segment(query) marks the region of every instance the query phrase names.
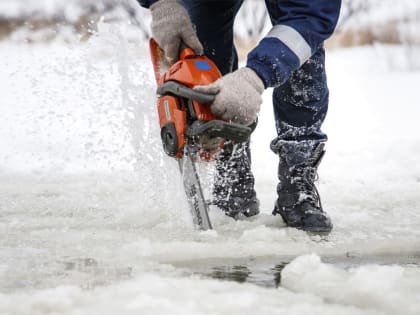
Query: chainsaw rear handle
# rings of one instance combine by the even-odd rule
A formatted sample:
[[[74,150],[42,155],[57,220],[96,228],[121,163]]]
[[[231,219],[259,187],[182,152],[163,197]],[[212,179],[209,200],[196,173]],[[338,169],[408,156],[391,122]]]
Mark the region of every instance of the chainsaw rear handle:
[[[160,85],[157,89],[157,94],[164,95],[169,93],[189,99],[197,101],[203,104],[213,104],[215,97],[215,95],[199,92],[185,86],[175,81],[168,81]]]

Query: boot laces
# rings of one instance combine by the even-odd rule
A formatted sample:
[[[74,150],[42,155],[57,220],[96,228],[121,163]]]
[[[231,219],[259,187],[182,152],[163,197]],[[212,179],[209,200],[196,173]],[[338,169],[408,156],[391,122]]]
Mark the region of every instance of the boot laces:
[[[311,166],[303,165],[297,165],[291,168],[292,177],[291,175],[291,183],[296,185],[296,188],[299,190],[300,194],[298,203],[309,202],[313,206],[318,209],[322,209],[321,201],[319,193],[314,183],[318,180],[318,176],[316,168]]]

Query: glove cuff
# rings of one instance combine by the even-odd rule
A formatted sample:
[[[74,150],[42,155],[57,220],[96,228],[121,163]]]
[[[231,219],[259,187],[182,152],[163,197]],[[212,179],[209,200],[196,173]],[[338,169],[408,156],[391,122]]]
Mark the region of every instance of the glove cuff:
[[[180,4],[179,0],[158,0],[156,1],[152,4],[150,5],[150,9],[157,8],[155,7],[160,6],[168,4],[175,2],[178,2],[176,3]]]
[[[150,11],[154,18],[155,19],[163,19],[168,16],[168,13],[171,12],[175,11],[176,12],[180,10],[185,10],[184,8],[179,1],[180,0],[158,0],[150,6]]]

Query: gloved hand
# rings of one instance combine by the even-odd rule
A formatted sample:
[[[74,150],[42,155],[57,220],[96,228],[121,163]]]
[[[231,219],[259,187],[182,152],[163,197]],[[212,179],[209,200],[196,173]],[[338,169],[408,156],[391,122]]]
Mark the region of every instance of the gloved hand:
[[[211,110],[216,116],[225,120],[245,125],[249,125],[255,122],[262,103],[262,94],[264,90],[264,85],[261,79],[251,68],[244,67],[226,75],[209,85],[194,87],[194,90],[208,94],[216,94],[215,99],[211,106]]]
[[[187,12],[178,0],[159,0],[149,7],[152,17],[151,29],[152,35],[158,44],[163,50],[168,61],[171,64],[175,63],[178,59],[178,55],[181,42],[182,41],[198,55],[203,54],[203,48],[196,34]]]

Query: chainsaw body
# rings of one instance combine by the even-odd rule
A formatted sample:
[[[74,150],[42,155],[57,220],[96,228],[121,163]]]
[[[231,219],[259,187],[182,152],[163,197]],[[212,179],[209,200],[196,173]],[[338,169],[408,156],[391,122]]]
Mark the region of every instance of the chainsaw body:
[[[209,106],[214,100],[214,95],[200,93],[192,89],[197,85],[208,85],[221,77],[221,73],[213,62],[205,56],[198,56],[188,47],[182,48],[179,55],[179,60],[166,71],[162,72],[163,53],[155,41],[150,39],[150,48],[158,87],[156,92],[159,96],[157,106],[161,131],[161,137],[164,149],[167,155],[180,159],[183,155],[186,143],[200,153],[201,158],[210,159],[214,153],[221,149],[225,141],[244,142],[249,138],[251,131],[249,127],[221,120],[212,113]]]

